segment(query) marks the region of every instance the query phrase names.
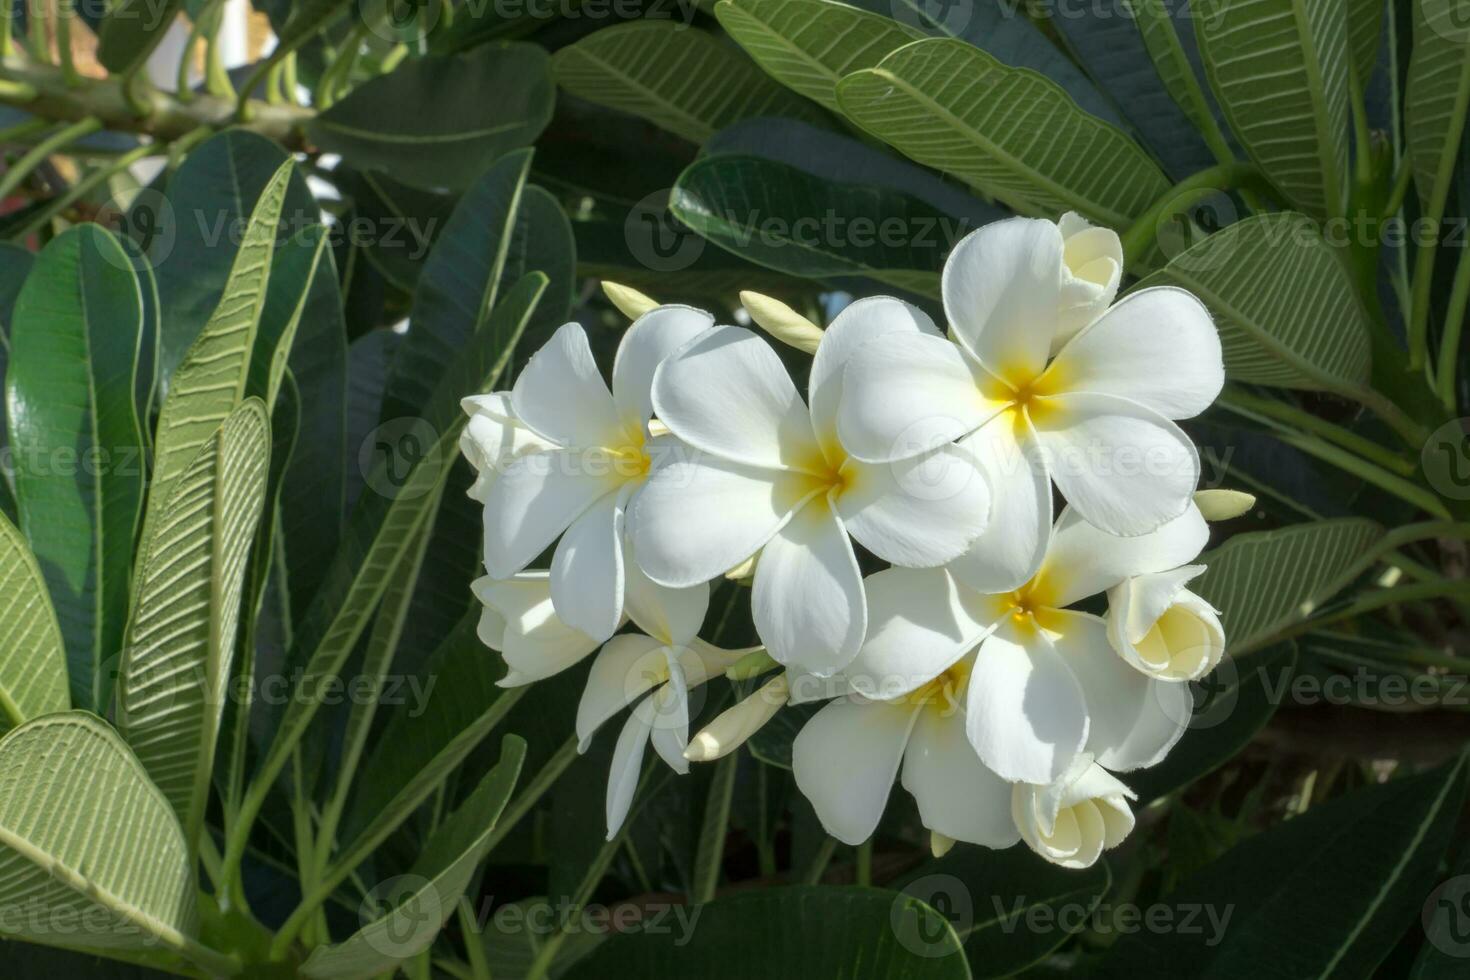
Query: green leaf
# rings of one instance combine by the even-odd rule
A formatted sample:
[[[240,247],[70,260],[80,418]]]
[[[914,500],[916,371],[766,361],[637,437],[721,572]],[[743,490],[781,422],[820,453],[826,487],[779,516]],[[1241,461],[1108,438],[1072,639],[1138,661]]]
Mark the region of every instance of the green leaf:
[[[276,235],[293,169],[292,160],[282,164],[262,193],[252,214],[218,306],[174,373],[157,425],[154,470],[142,540],[145,551],[150,546],[156,521],[154,514],[167,500],[173,483],[244,397],[250,374],[250,364],[266,299]]]
[[[181,0],[127,0],[121,0],[111,6],[102,22],[98,40],[97,60],[112,73],[118,74],[126,72],[143,62],[162,40],[165,34],[174,23],[183,4]]]
[[[251,353],[245,395],[260,398],[268,407],[274,404],[308,301],[310,290],[327,250],[328,232],[324,225],[314,225],[279,245],[273,253],[264,304],[261,308],[254,346]]]
[[[19,530],[0,515],[0,621],[6,625],[0,635],[0,734],[42,714],[65,711],[71,707],[67,678],[67,666],[60,628],[40,568]]]
[[[338,978],[372,978],[389,972],[429,947],[467,889],[475,869],[487,852],[494,829],[515,787],[527,747],[524,740],[509,734],[502,742],[501,760],[459,809],[435,831],[409,872],[399,882],[408,895],[382,895],[378,898],[401,898],[379,918],[369,923],[343,943],[316,949],[301,969],[301,975],[319,980]]]
[[[1470,109],[1470,0],[1419,0],[1413,4],[1413,49],[1409,59],[1405,89],[1405,125],[1408,152],[1414,168],[1414,178],[1425,214],[1441,215],[1455,178],[1455,166]]]
[[[1275,713],[1293,677],[1296,660],[1295,644],[1289,642],[1237,662],[1232,657],[1196,685],[1196,706],[1187,731],[1162,762],[1147,769],[1123,775],[1122,780],[1139,796],[1134,809],[1140,811],[1153,801],[1190,785],[1235,757],[1265,725]]]
[[[307,132],[320,149],[339,154],[354,167],[379,169],[405,183],[421,187],[468,188],[483,171],[487,161],[534,141],[550,120],[554,95],[547,53],[538,46],[519,42],[485,46],[460,56],[409,58],[391,73],[369,79],[307,124]]]
[[[813,279],[866,276],[910,292],[937,297],[940,271],[957,235],[956,223],[927,203],[897,191],[820,179],[795,168],[749,156],[720,155],[701,158],[682,174],[672,193],[670,209],[682,223],[733,254],[781,272]]]
[[[766,888],[734,894],[702,906],[696,922],[682,929],[640,930],[612,936],[565,974],[569,980],[614,977],[698,977],[704,980],[753,977],[774,978],[883,977],[887,980],[962,978],[970,977],[957,937],[945,918],[920,900],[894,892],[872,888],[803,886]]]
[[[1169,284],[1181,286],[1198,296],[1211,309],[1219,328],[1228,376],[1233,380],[1288,388],[1348,393],[1365,385],[1371,372],[1370,323],[1344,268],[1308,216],[1285,211],[1251,217],[1207,237],[1171,260],[1166,267],[1139,283],[1139,288]]]
[[[1380,47],[1383,37],[1384,13],[1388,0],[1350,0],[1346,13],[1349,51],[1351,62],[1361,84],[1366,88],[1377,67]]]
[[[1184,880],[1167,900],[1174,910],[1199,906],[1216,917],[1198,929],[1148,929],[1121,936],[1103,969],[1104,976],[1136,978],[1317,978],[1368,978],[1393,948],[1409,922],[1416,921],[1455,826],[1464,794],[1466,765],[1463,756],[1432,772],[1362,789],[1316,807],[1234,847],[1222,857]]]
[[[333,172],[334,182],[352,203],[352,212],[343,222],[350,233],[354,221],[364,220],[380,233],[352,237],[364,256],[389,280],[407,292],[414,289],[434,241],[440,234],[458,200],[455,195],[428,191],[403,184],[380,172],[356,171],[344,166]]]
[[[0,242],[0,334],[8,338],[13,317],[14,306],[23,284],[35,261],[35,254],[26,249],[8,242]]]
[[[270,453],[270,422],[263,404],[250,398],[231,414],[175,482],[160,513],[155,536],[146,542],[118,685],[118,725],[152,779],[178,812],[192,850],[203,826],[216,747],[233,663],[247,560],[263,506]]]
[[[1349,48],[1343,0],[1197,0],[1193,7],[1196,33],[1213,90],[1232,129],[1249,156],[1297,208],[1320,218],[1344,214],[1348,160]]]
[[[888,53],[908,42],[925,37],[925,33],[882,16],[829,0],[721,0],[714,9],[721,25],[768,74],[796,92],[837,112],[836,84],[845,74],[874,66]]]
[[[1382,528],[1371,520],[1351,518],[1313,522],[1272,531],[1238,534],[1198,559],[1209,568],[1190,588],[1221,611],[1229,651],[1236,659],[1267,644],[1278,632],[1305,619],[1348,583],[1341,579],[1355,569],[1355,564],[1382,535]]]
[[[1455,980],[1464,976],[1466,944],[1464,925],[1466,918],[1465,896],[1470,878],[1470,849],[1464,848],[1462,843],[1460,858],[1450,877],[1430,894],[1432,915],[1423,925],[1428,940],[1415,960],[1408,980]]]
[[[252,214],[263,191],[290,158],[277,144],[255,133],[233,128],[209,139],[190,152],[178,170],[169,177],[163,196],[153,190],[141,191],[126,214],[126,228],[131,238],[147,255],[157,282],[161,314],[161,327],[157,372],[164,391],[183,357],[220,303]],[[292,174],[280,215],[283,241],[321,220],[321,211],[300,172]]]
[[[1081,111],[1058,85],[1032,71],[1008,67],[990,55],[958,40],[935,39],[916,42],[894,51],[875,68],[851,73],[838,86],[838,100],[845,114],[864,129],[919,162],[949,172],[1020,212],[1054,217],[1073,209],[1105,225],[1123,228],[1169,190],[1169,182],[1148,156],[1122,131]]]
[[[825,117],[821,110],[781,87],[740,51],[705,33],[672,21],[642,20],[602,29],[557,52],[552,61],[556,79],[561,88],[581,98],[642,117],[692,142],[701,143],[719,130],[739,120],[759,116],[786,116],[820,123]]]
[[[7,378],[8,422],[20,523],[43,570],[65,639],[73,704],[98,711],[106,706],[111,662],[120,648],[126,622],[133,541],[143,500],[146,462],[135,404],[135,378],[143,320],[142,298],[127,255],[105,228],[86,223],[59,235],[40,255],[16,303]]]
[[[1020,844],[1000,851],[960,843],[942,858],[928,861],[894,881],[893,887],[948,918],[962,944],[974,977],[998,977],[1016,973],[1045,957],[1085,925],[1111,886],[1112,878],[1106,861],[1078,871],[1051,865]]]
[[[1128,9],[1136,20],[1139,32],[1164,88],[1177,102],[1201,133],[1211,134],[1217,147],[1225,138],[1219,131],[1222,120],[1218,105],[1205,85],[1205,73],[1192,23],[1193,13],[1187,4],[1169,4],[1153,0],[1126,0]]]
[[[174,812],[122,740],[101,719],[83,712],[64,712],[31,721],[0,739],[0,876],[0,907],[29,908],[36,914],[0,917],[0,930],[15,938],[75,949],[133,951],[165,947],[177,950],[187,947],[197,926],[195,873]],[[51,922],[72,924],[47,928]]]

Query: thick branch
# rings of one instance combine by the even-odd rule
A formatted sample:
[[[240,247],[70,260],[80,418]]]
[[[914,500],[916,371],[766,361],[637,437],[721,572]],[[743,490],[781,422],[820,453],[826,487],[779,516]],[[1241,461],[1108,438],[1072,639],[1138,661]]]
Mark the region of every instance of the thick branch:
[[[200,93],[185,103],[172,94],[151,90],[140,95],[149,112],[140,116],[127,102],[119,79],[85,80],[70,87],[59,70],[45,66],[25,65],[9,58],[0,67],[0,102],[57,122],[73,122],[96,117],[106,129],[150,135],[159,141],[170,142],[207,125],[220,128],[235,124],[236,101]],[[304,146],[303,124],[315,114],[310,109],[251,101],[249,121],[238,124],[272,139],[293,150]]]

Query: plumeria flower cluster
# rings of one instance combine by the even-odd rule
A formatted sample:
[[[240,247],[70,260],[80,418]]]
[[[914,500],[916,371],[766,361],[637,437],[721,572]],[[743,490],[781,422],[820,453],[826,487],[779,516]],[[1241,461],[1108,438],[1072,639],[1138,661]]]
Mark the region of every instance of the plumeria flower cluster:
[[[833,837],[858,844],[875,832],[896,777],[913,796],[938,851],[957,841],[1004,848],[1020,841],[1058,865],[1087,867],[1134,825],[1126,774],[1160,762],[1186,729],[1193,705],[1189,684],[1218,665],[1226,644],[1218,613],[1190,589],[1209,530],[1196,498],[1199,454],[1177,423],[1206,409],[1224,384],[1220,339],[1203,303],[1177,287],[1143,288],[1117,300],[1124,262],[1118,236],[1069,213],[1058,222],[1018,218],[987,225],[957,244],[941,277],[945,331],[918,307],[888,296],[852,301],[823,331],[771,298],[742,294],[748,311],[771,334],[813,355],[804,397],[765,338],[685,306],[660,306],[619,286],[607,290],[619,307],[636,314],[605,383],[580,325],[566,324],[534,355],[511,391],[471,397],[462,449],[480,474],[470,494],[484,505],[486,576],[473,585],[484,607],[479,636],[505,658],[507,687],[546,678],[597,652],[575,724],[583,749],[601,724],[631,705],[614,753],[606,800],[609,838],[627,817],[647,745],[676,770],[730,753],[787,703],[827,699],[793,743],[794,778]],[[713,580],[749,579],[752,618],[764,648],[725,651],[699,638]],[[773,672],[759,689],[690,738],[690,690],[754,657]]]

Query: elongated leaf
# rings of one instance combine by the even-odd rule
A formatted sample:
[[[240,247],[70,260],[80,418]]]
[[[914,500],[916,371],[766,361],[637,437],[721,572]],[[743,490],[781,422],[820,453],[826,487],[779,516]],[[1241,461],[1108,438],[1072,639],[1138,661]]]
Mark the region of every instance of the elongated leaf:
[[[302,975],[320,980],[367,978],[393,972],[395,968],[430,946],[468,887],[475,869],[486,854],[494,828],[513,792],[526,751],[526,742],[512,734],[502,741],[501,760],[465,802],[432,836],[404,879],[415,884],[408,895],[380,895],[394,903],[383,916],[367,924],[342,944],[318,948],[301,968]]]
[[[102,65],[115,74],[123,73],[141,63],[157,46],[183,6],[183,0],[121,0],[108,11],[101,24],[97,56]]]
[[[1349,0],[1347,8],[1347,26],[1349,50],[1353,68],[1365,89],[1377,66],[1380,44],[1383,38],[1384,13],[1388,0]]]
[[[0,734],[37,716],[70,709],[65,653],[60,628],[39,566],[19,530],[6,519],[0,516],[0,621],[6,625],[0,636]]]
[[[1450,872],[1451,877],[1431,893],[1432,914],[1424,924],[1425,933],[1429,941],[1422,947],[1409,976],[1409,980],[1454,980],[1464,974],[1466,939],[1464,931],[1466,883],[1470,881],[1470,850],[1462,846],[1458,863]]]
[[[1408,150],[1414,169],[1414,179],[1426,214],[1441,214],[1455,177],[1455,165],[1470,109],[1470,0],[1418,0],[1413,5],[1413,44],[1405,86],[1405,122]]]
[[[382,233],[369,236],[357,236],[352,243],[361,248],[362,254],[393,284],[409,292],[413,291],[434,242],[440,234],[458,200],[454,194],[438,193],[406,185],[376,171],[356,171],[344,166],[333,172],[334,182],[352,202],[352,216],[343,221],[350,230],[353,221],[363,219]]]
[[[152,779],[177,810],[192,848],[203,825],[212,768],[234,653],[247,560],[263,504],[270,453],[270,423],[262,403],[250,398],[227,419],[174,484],[143,557],[119,684],[119,725]]]
[[[796,92],[834,111],[838,110],[835,91],[838,80],[852,71],[872,67],[898,46],[926,36],[923,32],[882,16],[829,0],[721,0],[714,9],[722,26],[767,73]]]
[[[1343,0],[1196,0],[1194,7],[1196,32],[1212,88],[1234,132],[1251,158],[1296,207],[1320,218],[1343,213],[1348,157],[1349,50]]]
[[[261,309],[246,385],[246,395],[259,398],[268,406],[273,405],[307,306],[310,289],[327,249],[328,232],[324,226],[316,225],[303,230],[299,235],[279,245],[273,254],[265,301]]]
[[[1380,525],[1365,519],[1338,519],[1304,524],[1273,531],[1239,534],[1199,559],[1209,570],[1190,587],[1221,611],[1230,653],[1237,657],[1263,646],[1276,632],[1305,618],[1346,584],[1340,578],[1383,535]]]
[[[981,0],[977,2],[955,3],[951,0],[854,0],[853,5],[897,20],[935,37],[955,38],[979,48],[1009,67],[1029,69],[1056,82],[1084,112],[1120,127],[1124,123],[1114,105],[1032,20],[1025,5],[1017,0]],[[1074,9],[1066,8],[1057,13],[1071,15]]]
[[[769,78],[742,53],[707,34],[670,21],[644,20],[605,28],[558,52],[552,60],[557,83],[568,92],[593,102],[637,115],[696,144],[738,120],[759,116],[782,116],[821,122],[822,112]]]
[[[249,379],[251,359],[265,302],[277,231],[294,164],[289,160],[280,167],[263,192],[252,214],[218,307],[176,370],[157,425],[154,472],[142,542],[145,552],[150,546],[157,510],[165,504],[173,484],[244,397]]]
[[[1278,978],[1367,978],[1392,949],[1408,923],[1416,920],[1455,825],[1465,791],[1465,760],[1461,757],[1432,772],[1362,789],[1317,807],[1239,845],[1180,884],[1168,901],[1176,910],[1197,905],[1214,912],[1214,926],[1192,930],[1148,929],[1120,937],[1102,972],[1108,977],[1157,978],[1188,976],[1208,980],[1246,976]]]
[[[33,267],[36,255],[26,249],[8,242],[0,242],[0,333],[8,338],[15,304],[25,279]]]
[[[1366,383],[1371,370],[1370,324],[1344,268],[1318,232],[1315,222],[1303,215],[1287,212],[1250,217],[1198,242],[1139,285],[1177,284],[1199,296],[1211,309],[1220,332],[1228,375],[1234,380],[1306,390],[1347,391]]]
[[[924,202],[900,193],[815,178],[794,168],[748,156],[704,156],[682,174],[673,191],[670,208],[682,223],[734,254],[778,271],[814,279],[866,276],[917,294],[937,296],[944,258],[966,229]]]
[[[636,931],[612,936],[565,974],[571,980],[613,977],[698,977],[708,980],[751,977],[780,978],[850,977],[919,978],[938,980],[970,977],[955,931],[934,909],[916,898],[885,890],[847,887],[779,887],[734,894],[702,906],[696,928]]]
[[[64,712],[31,721],[0,739],[0,909],[30,912],[0,917],[0,929],[15,937],[51,945],[92,950],[140,950],[164,946],[179,950],[196,928],[196,883],[185,843],[173,810],[122,740],[101,719],[83,712]]]
[[[1124,227],[1170,188],[1168,181],[1146,154],[1121,131],[1081,111],[1056,84],[1029,71],[1010,68],[986,53],[960,41],[937,39],[916,42],[894,51],[875,68],[849,74],[838,86],[838,100],[845,114],[863,128],[921,163],[947,171],[1021,212],[1053,217],[1072,209],[1109,226]]]
[[[974,978],[1012,975],[1044,957],[1081,928],[1110,888],[1112,877],[1105,861],[1079,871],[1051,866],[1022,845],[999,851],[960,845],[942,858],[928,861],[899,878],[891,886],[948,918],[962,944]],[[1044,915],[1056,928],[1034,930],[1029,924]],[[1085,909],[1088,915],[1075,915],[1077,909]]]
[[[1166,85],[1150,56],[1143,34],[1131,11],[1134,6],[1150,7],[1153,15],[1167,21],[1166,6],[1180,6],[1151,0],[1136,5],[1127,0],[1099,0],[1059,14],[1051,20],[1093,79],[1115,100],[1121,111],[1171,178],[1179,181],[1218,162],[1179,100],[1186,97],[1186,93]]]
[[[262,193],[290,156],[269,139],[245,130],[230,129],[197,146],[169,179],[163,195],[151,190],[140,193],[128,211],[125,224],[131,238],[147,255],[157,281],[161,313],[157,377],[165,391],[175,369],[219,305],[238,254],[245,240],[249,221]],[[283,240],[321,221],[321,212],[300,172],[291,176],[279,219]]]
[[[276,725],[273,743],[260,768],[267,776],[265,787],[282,769],[319,709],[324,679],[338,675],[386,588],[392,570],[403,557],[428,519],[440,487],[456,454],[455,445],[466,419],[458,405],[462,396],[490,389],[500,377],[547,281],[543,275],[531,274],[510,291],[487,323],[440,381],[424,418],[425,426],[438,436],[404,475],[397,470],[409,461],[392,457],[384,458],[369,476],[369,489],[359,498],[339,550],[294,637],[288,665],[303,671],[296,688],[306,696],[292,696]]]
[[[6,382],[9,426],[20,523],[44,572],[65,640],[73,703],[89,709],[103,709],[110,686],[109,667],[120,649],[126,621],[132,546],[144,493],[145,461],[142,436],[135,408],[135,379],[143,319],[142,298],[127,255],[104,228],[93,224],[77,226],[57,237],[40,256],[17,301]]]
[[[1220,767],[1240,752],[1274,715],[1293,677],[1296,660],[1296,645],[1290,641],[1239,662],[1228,660],[1196,685],[1196,705],[1188,730],[1160,764],[1121,777],[1138,796],[1136,807],[1139,811],[1153,801],[1185,787]]]
[[[381,169],[402,182],[421,187],[468,188],[483,171],[487,162],[510,150],[531,144],[550,120],[554,95],[546,52],[536,45],[514,43],[483,46],[463,55],[406,59],[394,72],[368,80],[313,119],[306,130],[321,149],[340,154],[355,167]]]

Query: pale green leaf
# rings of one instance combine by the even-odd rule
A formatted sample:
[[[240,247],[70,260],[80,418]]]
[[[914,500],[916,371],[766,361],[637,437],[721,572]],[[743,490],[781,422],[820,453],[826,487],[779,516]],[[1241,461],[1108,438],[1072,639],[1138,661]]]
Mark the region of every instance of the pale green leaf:
[[[1442,214],[1455,177],[1455,166],[1470,109],[1470,0],[1418,0],[1413,5],[1413,49],[1409,60],[1405,92],[1405,123],[1408,150],[1414,169],[1414,178],[1425,213],[1433,215]]]
[[[1320,218],[1343,213],[1348,160],[1349,48],[1343,0],[1199,0],[1194,6],[1196,32],[1212,88],[1234,132],[1251,158],[1296,207]]]
[[[820,122],[824,117],[819,109],[783,88],[736,48],[723,43],[707,33],[667,20],[643,20],[605,28],[557,52],[552,61],[557,83],[573,95],[645,118],[662,128],[699,144],[722,128],[746,118],[761,116],[784,116]]]
[[[1284,212],[1248,218],[1200,241],[1140,283],[1140,287],[1173,284],[1191,291],[1210,307],[1220,332],[1227,372],[1233,380],[1305,390],[1348,391],[1366,384],[1371,370],[1370,322],[1341,263],[1320,235],[1315,222],[1300,213]]]
[[[853,71],[872,67],[893,50],[926,34],[891,19],[828,0],[723,0],[714,7],[720,23],[767,73],[798,93],[836,112],[838,108],[835,91],[839,79]]]
[[[1218,608],[1226,631],[1229,652],[1237,657],[1265,645],[1283,630],[1304,620],[1348,583],[1343,580],[1383,533],[1380,525],[1367,519],[1348,518],[1303,524],[1272,531],[1240,534],[1198,559],[1209,568],[1190,588]]]
[[[1030,70],[1011,68],[961,40],[937,39],[914,42],[893,52],[876,67],[848,74],[838,86],[838,100],[845,114],[863,128],[919,162],[951,173],[1020,212],[1054,218],[1071,209],[1110,227],[1124,227],[1169,190],[1170,183],[1150,158],[1122,131],[1080,110],[1058,85]]]
[[[319,980],[363,980],[393,972],[396,967],[429,947],[469,886],[474,871],[489,849],[496,824],[514,789],[526,751],[525,741],[511,734],[503,740],[500,762],[487,774],[473,794],[433,833],[413,866],[401,880],[407,894],[377,896],[381,899],[399,899],[380,917],[368,923],[343,943],[318,948],[301,968],[302,975]]]
[[[0,733],[38,716],[68,709],[71,705],[68,689],[66,663],[61,633],[39,566],[19,530],[0,514],[0,623],[5,624],[0,633]]]
[[[262,509],[270,454],[270,422],[261,402],[249,398],[226,420],[173,485],[142,558],[118,688],[118,723],[149,775],[177,810],[192,847],[203,825],[211,773],[234,654],[246,563]]]
[[[101,719],[83,712],[64,712],[31,721],[0,739],[0,909],[31,908],[38,914],[0,917],[0,931],[30,941],[86,950],[184,948],[197,925],[195,876],[175,813],[125,744]]]

